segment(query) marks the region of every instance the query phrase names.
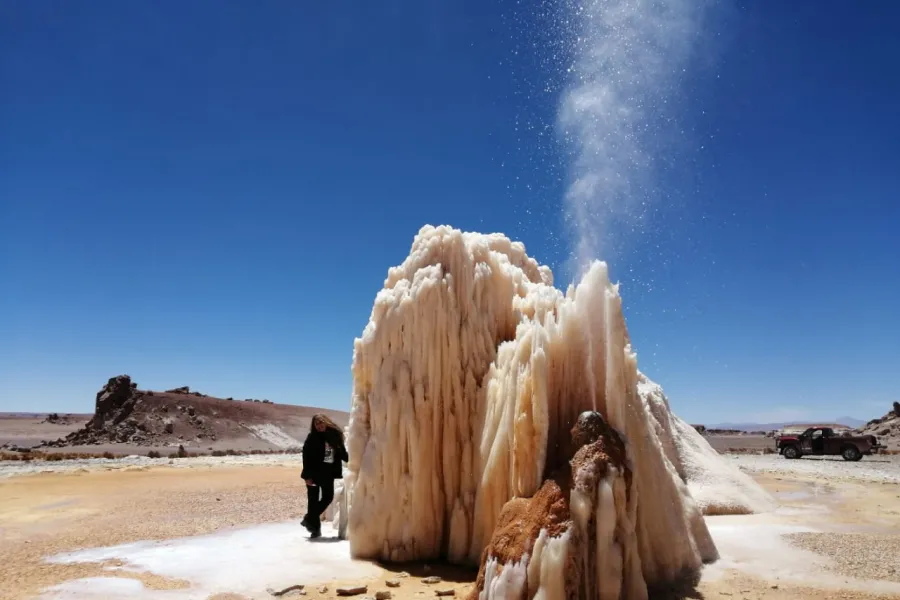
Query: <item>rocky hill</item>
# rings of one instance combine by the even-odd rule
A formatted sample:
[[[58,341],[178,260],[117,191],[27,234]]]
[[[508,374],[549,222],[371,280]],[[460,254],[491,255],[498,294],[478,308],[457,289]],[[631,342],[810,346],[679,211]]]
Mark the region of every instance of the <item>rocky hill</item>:
[[[302,406],[275,404],[267,400],[242,400],[216,398],[182,387],[161,392],[139,389],[127,374],[110,379],[97,394],[94,415],[83,427],[57,440],[43,442],[42,447],[48,448],[123,445],[151,448],[164,448],[177,446],[243,450],[274,450],[300,446],[308,432],[312,414],[324,412],[341,425],[346,425],[349,415],[344,412]]]
[[[882,417],[870,421],[864,426],[856,430],[858,433],[871,435],[875,435],[878,439],[880,443],[885,445],[891,450],[900,450],[900,402],[893,402],[892,410]]]

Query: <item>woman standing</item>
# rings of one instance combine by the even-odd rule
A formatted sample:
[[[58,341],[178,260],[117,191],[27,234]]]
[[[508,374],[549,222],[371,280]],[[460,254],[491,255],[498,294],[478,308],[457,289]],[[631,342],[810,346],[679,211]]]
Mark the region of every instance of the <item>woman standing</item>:
[[[307,513],[302,522],[305,528],[310,532],[312,540],[321,536],[321,516],[333,500],[334,494],[334,480],[342,477],[342,462],[347,462],[349,458],[345,447],[343,431],[325,414],[320,413],[313,416],[310,431],[304,443],[302,452],[303,468],[301,475],[307,485],[308,506]]]

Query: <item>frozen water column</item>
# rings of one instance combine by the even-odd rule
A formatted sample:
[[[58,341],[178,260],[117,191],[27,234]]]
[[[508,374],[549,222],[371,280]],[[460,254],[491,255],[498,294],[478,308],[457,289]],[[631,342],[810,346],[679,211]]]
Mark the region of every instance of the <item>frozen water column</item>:
[[[352,372],[354,383],[348,441],[350,502],[348,532],[354,556],[400,561],[444,556],[461,562],[469,552],[479,471],[480,411],[484,405],[486,377],[502,341],[514,339],[520,316],[513,299],[525,297],[536,284],[553,292],[551,272],[526,256],[524,246],[499,235],[469,234],[447,227],[422,227],[406,260],[399,266],[390,269],[383,289],[377,294],[369,322],[360,338],[355,341]]]
[[[643,589],[699,568],[701,560],[715,554],[701,516],[662,444],[653,418],[638,396],[636,359],[630,348],[617,288],[609,283],[605,264],[595,262],[578,285],[563,293],[553,287],[551,273],[526,256],[523,247],[501,236],[463,233],[446,227],[421,229],[404,264],[390,270],[383,290],[377,295],[368,326],[355,344],[353,366],[354,385],[348,443],[349,538],[354,556],[396,561],[445,557],[454,562],[477,563],[493,534],[505,504],[514,497],[528,498],[536,495],[552,469],[569,460],[565,442],[579,414],[594,409],[624,438],[627,468],[633,476],[617,484],[621,498],[616,541],[624,554],[640,554],[634,587]],[[608,514],[609,502],[596,505],[580,502],[580,514]],[[541,537],[563,553],[571,551],[569,538]],[[568,503],[568,488],[560,489]]]

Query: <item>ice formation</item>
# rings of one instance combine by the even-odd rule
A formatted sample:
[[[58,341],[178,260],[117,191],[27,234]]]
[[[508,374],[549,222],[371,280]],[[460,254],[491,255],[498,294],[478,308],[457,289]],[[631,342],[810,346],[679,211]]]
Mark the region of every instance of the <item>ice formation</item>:
[[[677,454],[663,444],[668,420],[655,417],[639,394],[636,358],[631,350],[617,287],[609,282],[605,263],[594,262],[579,283],[563,292],[553,287],[552,272],[526,255],[524,246],[498,234],[464,233],[453,228],[425,226],[416,237],[406,261],[389,270],[383,289],[378,293],[368,325],[354,346],[352,407],[348,439],[348,536],[354,557],[398,561],[445,558],[451,562],[490,565],[478,591],[483,598],[538,594],[548,600],[567,596],[640,599],[656,586],[667,585],[699,572],[702,562],[715,559],[717,553],[701,514],[673,460]],[[540,500],[539,492],[554,483],[559,489],[558,519],[548,516],[515,556],[492,553],[503,508],[513,499]],[[570,432],[581,414],[595,410],[625,448],[621,463],[598,458],[579,464]],[[593,584],[575,591],[567,587],[565,566],[577,562]],[[571,464],[571,478],[553,478],[554,471]],[[608,437],[593,442],[607,448],[617,443]]]
[[[771,511],[776,508],[776,502],[764,489],[749,476],[722,458],[696,429],[673,413],[661,386],[650,380],[644,374],[639,373],[638,392],[646,408],[654,418],[658,436],[662,441],[667,457],[687,484],[692,496],[705,515],[724,515],[753,514]]]
[[[49,564],[70,566],[61,572],[73,577],[84,571],[73,566],[91,564],[102,577],[72,579],[49,588],[40,596],[40,600],[196,600],[214,598],[249,598],[272,597],[259,594],[268,587],[280,589],[302,582],[308,586],[335,582],[371,579],[381,574],[381,569],[368,562],[351,560],[348,543],[336,540],[334,530],[327,524],[323,524],[323,537],[314,541],[297,532],[302,528],[297,520],[224,530],[210,534],[156,541],[143,541],[107,547],[93,547],[50,556],[45,559]],[[187,582],[187,587],[175,590],[162,590],[144,586],[141,581],[130,579],[135,573],[151,573],[162,578]]]

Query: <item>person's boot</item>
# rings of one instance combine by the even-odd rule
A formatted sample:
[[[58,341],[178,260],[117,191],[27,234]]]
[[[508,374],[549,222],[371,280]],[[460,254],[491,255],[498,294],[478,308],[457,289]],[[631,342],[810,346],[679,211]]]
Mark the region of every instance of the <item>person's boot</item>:
[[[310,539],[316,539],[321,537],[321,522],[312,525],[310,532]]]
[[[308,514],[304,516],[302,522],[301,520],[301,525],[309,531],[312,532],[312,526],[309,518]]]

